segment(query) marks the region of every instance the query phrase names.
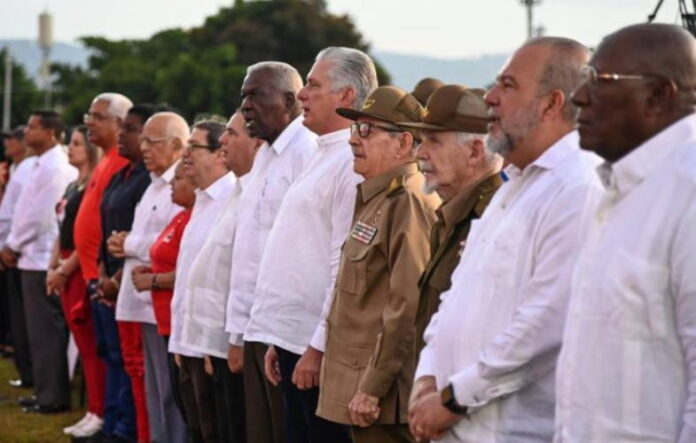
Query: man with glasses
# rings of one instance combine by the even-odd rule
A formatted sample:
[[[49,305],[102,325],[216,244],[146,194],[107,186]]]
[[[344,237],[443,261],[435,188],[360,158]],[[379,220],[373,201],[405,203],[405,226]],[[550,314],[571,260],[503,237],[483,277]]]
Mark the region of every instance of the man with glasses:
[[[454,442],[530,442],[549,441],[553,436],[555,364],[560,347],[573,263],[579,248],[579,221],[585,199],[600,188],[593,170],[598,159],[579,150],[571,94],[581,81],[581,69],[589,57],[587,49],[572,39],[543,37],[528,42],[518,49],[502,68],[495,84],[485,96],[490,115],[488,146],[511,162],[506,170],[510,178],[495,194],[482,217],[473,225],[460,261],[453,274],[451,288],[442,295],[439,309],[424,332],[426,345],[421,353],[416,376],[419,380],[429,376],[434,382],[433,391],[421,396],[410,409],[410,426],[416,438]]]
[[[195,348],[188,345],[182,337],[187,306],[190,302],[199,303],[206,303],[207,299],[187,300],[187,288],[189,272],[212,227],[223,210],[224,206],[235,187],[236,178],[227,166],[225,156],[219,139],[226,126],[221,123],[210,121],[201,121],[194,125],[183,155],[184,173],[190,177],[196,186],[196,197],[191,217],[184,231],[180,244],[177,260],[175,282],[171,307],[171,334],[167,350],[174,355],[180,371],[179,386],[189,428],[193,435],[194,441],[219,441],[212,373],[212,363],[209,357]]]
[[[353,441],[358,442],[372,442],[412,441],[407,428],[407,406],[416,361],[415,348],[415,319],[418,302],[418,278],[425,268],[429,255],[428,239],[440,199],[434,195],[426,195],[423,190],[424,179],[415,162],[414,153],[417,131],[397,127],[396,122],[419,122],[424,110],[414,97],[395,87],[382,85],[369,96],[360,109],[340,108],[335,112],[352,121],[350,143],[354,157],[353,168],[365,180],[358,186],[354,217],[343,248],[331,306],[326,322],[326,338],[317,413],[322,418],[351,426]]]
[[[148,371],[151,367],[168,368],[166,345],[161,337],[153,334],[156,323],[150,291],[136,291],[131,276],[134,267],[150,265],[149,251],[156,238],[181,208],[171,202],[170,183],[173,178],[175,169],[189,135],[189,126],[182,117],[172,112],[157,112],[145,122],[139,144],[145,169],[149,170],[151,182],[143,194],[134,212],[132,226],[129,231],[119,230],[111,234],[107,242],[108,251],[113,257],[125,259],[120,284],[116,284],[118,295],[116,302],[116,316],[121,330],[126,325],[137,325],[141,335],[134,332],[121,343],[126,367],[138,383],[146,383],[147,400],[144,393],[136,393],[136,412],[146,415],[139,418],[139,422],[148,421],[151,440],[181,442],[186,440],[185,425],[172,395],[169,371]],[[139,438],[142,433],[139,426]]]
[[[606,37],[591,58],[586,80],[574,93],[581,147],[599,154],[606,161],[597,169],[605,188],[601,196],[588,204],[583,219],[584,245],[575,270],[563,346],[558,365],[556,423],[556,442],[658,441],[683,443],[696,441],[696,258],[696,118],[694,114],[696,69],[696,40],[687,30],[666,23],[628,26]]]

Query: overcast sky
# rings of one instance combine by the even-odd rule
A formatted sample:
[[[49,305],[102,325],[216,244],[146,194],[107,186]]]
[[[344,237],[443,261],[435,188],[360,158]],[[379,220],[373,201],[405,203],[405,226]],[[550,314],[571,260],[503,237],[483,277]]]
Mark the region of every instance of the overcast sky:
[[[524,40],[526,33],[526,14],[519,0],[328,0],[329,9],[335,13],[346,13],[352,16],[358,28],[372,45],[373,49],[450,58],[511,51]],[[23,0],[0,0],[0,38],[36,38],[39,13],[47,8],[54,15],[54,37],[55,41],[72,42],[83,35],[99,35],[111,38],[145,38],[160,30],[173,27],[188,28],[202,24],[205,17],[215,13],[220,7],[232,4],[233,0]],[[645,21],[647,16],[656,6],[658,0],[544,0],[535,9],[535,23],[544,27],[546,35],[560,35],[574,38],[588,45],[596,45],[602,36],[627,24]],[[658,16],[658,21],[678,24],[678,0],[665,0]]]

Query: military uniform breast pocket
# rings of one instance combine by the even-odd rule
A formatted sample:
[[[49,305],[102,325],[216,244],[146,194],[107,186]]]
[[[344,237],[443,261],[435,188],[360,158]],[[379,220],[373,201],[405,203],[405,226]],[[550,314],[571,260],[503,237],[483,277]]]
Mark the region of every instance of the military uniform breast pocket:
[[[649,262],[645,258],[624,250],[617,250],[607,270],[606,289],[610,296],[608,301],[611,305],[611,318],[609,327],[618,332],[625,338],[639,340],[664,337],[667,333],[668,323],[668,313],[671,309],[668,297],[669,289],[669,272],[667,268],[658,264]]]
[[[349,240],[343,253],[343,257],[338,284],[338,288],[342,291],[347,293],[359,295],[365,293],[367,284],[367,258],[371,247],[364,245],[356,245],[355,242]]]

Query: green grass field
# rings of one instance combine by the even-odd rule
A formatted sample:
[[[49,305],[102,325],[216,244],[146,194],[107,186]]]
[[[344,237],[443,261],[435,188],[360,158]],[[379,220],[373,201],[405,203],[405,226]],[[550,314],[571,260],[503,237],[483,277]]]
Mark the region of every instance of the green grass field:
[[[63,434],[62,428],[71,425],[82,417],[86,411],[79,405],[79,380],[73,380],[73,393],[72,412],[68,413],[53,415],[23,414],[17,403],[17,397],[31,395],[31,390],[13,388],[8,385],[7,380],[17,378],[17,374],[11,360],[0,358],[0,442],[27,443],[69,442],[70,438]],[[45,368],[46,372],[51,368]]]

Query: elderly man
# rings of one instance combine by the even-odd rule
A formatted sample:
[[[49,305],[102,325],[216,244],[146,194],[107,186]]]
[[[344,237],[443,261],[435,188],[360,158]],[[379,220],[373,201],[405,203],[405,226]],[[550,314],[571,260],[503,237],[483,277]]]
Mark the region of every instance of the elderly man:
[[[585,197],[598,190],[598,181],[592,171],[597,159],[579,150],[570,93],[581,82],[581,69],[588,59],[588,50],[574,40],[545,37],[529,41],[517,50],[503,68],[485,99],[490,109],[488,148],[504,155],[511,165],[507,169],[510,179],[500,188],[469,236],[459,264],[452,275],[452,288],[442,295],[440,307],[425,331],[426,347],[421,352],[414,395],[418,399],[410,410],[410,425],[415,437],[468,442],[537,442],[551,440],[553,432],[554,397],[553,392],[555,364],[560,346],[570,283],[570,274],[579,243],[579,218]]]
[[[264,141],[248,135],[242,113],[238,111],[233,114],[219,139],[221,153],[227,166],[237,178],[234,188],[230,193],[218,219],[210,225],[207,237],[191,264],[185,290],[185,305],[181,315],[182,330],[181,341],[186,347],[207,356],[211,360],[219,441],[235,443],[246,443],[243,381],[240,368],[235,369],[228,366],[227,356],[229,345],[229,335],[225,330],[225,310],[220,308],[226,306],[229,293],[232,262],[232,250],[241,194],[248,183],[255,156]]]
[[[189,273],[193,262],[208,236],[210,227],[216,222],[235,186],[236,178],[227,166],[219,139],[225,127],[222,123],[202,121],[195,124],[183,155],[184,168],[186,175],[190,177],[196,186],[196,196],[191,217],[183,233],[177,260],[174,290],[171,305],[171,332],[168,348],[169,352],[175,354],[176,362],[180,369],[179,386],[189,427],[193,434],[194,441],[218,441],[219,437],[215,408],[213,380],[206,372],[204,358],[210,364],[209,358],[198,350],[188,346],[182,338],[185,317],[191,301],[187,300],[187,285]],[[194,303],[206,303],[206,299],[193,300]]]
[[[25,143],[36,152],[36,160],[28,175],[16,204],[8,237],[0,257],[5,267],[16,267],[20,270],[24,305],[24,314],[28,335],[29,352],[31,356],[36,404],[25,408],[25,412],[35,412],[45,414],[68,410],[70,401],[67,354],[68,334],[59,299],[46,296],[46,278],[52,247],[58,235],[58,226],[55,214],[55,206],[60,200],[69,183],[77,179],[78,171],[68,163],[67,156],[59,142],[63,134],[63,124],[58,114],[51,111],[36,111],[31,114],[24,135]]]
[[[696,67],[696,39],[685,30],[668,24],[631,25],[603,39],[586,68],[586,80],[573,96],[573,101],[580,109],[577,114],[581,146],[602,156],[606,162],[597,170],[606,188],[602,196],[589,204],[583,218],[583,236],[585,242],[574,273],[568,317],[558,369],[556,423],[556,442],[606,442],[611,441],[696,442],[696,319],[696,199],[696,118],[694,114]]]
[[[5,155],[12,161],[9,170],[9,179],[0,206],[0,250],[4,247],[9,234],[16,205],[22,190],[36,161],[32,151],[24,142],[24,126],[19,126],[8,133],[3,134],[4,140]],[[24,314],[24,305],[21,287],[21,275],[19,270],[15,268],[6,268],[0,278],[0,284],[6,284],[7,300],[9,319],[10,336],[14,354],[14,363],[20,379],[9,380],[9,384],[14,387],[29,388],[33,387],[33,379],[27,329]]]
[[[301,172],[316,149],[316,136],[302,124],[301,109],[297,94],[302,87],[301,77],[295,68],[282,62],[263,62],[249,67],[241,89],[242,100],[241,109],[250,135],[264,140],[268,145],[260,148],[255,160],[250,179],[241,196],[232,260],[231,282],[226,329],[230,334],[230,363],[235,369],[243,362],[248,441],[271,442],[284,442],[282,399],[280,388],[271,386],[264,375],[264,361],[267,345],[261,342],[249,341],[243,337],[255,298],[259,268],[268,236],[285,193]]]
[[[414,97],[395,87],[384,86],[375,90],[359,110],[344,108],[336,109],[341,116],[353,120],[350,142],[354,157],[354,170],[365,179],[358,187],[355,212],[348,238],[344,244],[331,307],[326,321],[327,334],[322,371],[317,414],[327,420],[352,425],[352,435],[355,442],[411,441],[406,424],[408,399],[415,366],[415,318],[418,302],[417,280],[425,268],[428,257],[428,239],[440,199],[423,193],[424,176],[418,171],[413,152],[416,132],[399,128],[395,122],[419,122],[424,111]]]
[[[498,155],[489,151],[484,140],[488,120],[486,104],[483,99],[483,90],[468,89],[460,85],[447,85],[437,89],[428,101],[423,120],[418,123],[404,123],[400,126],[421,130],[423,141],[418,147],[417,157],[421,171],[425,174],[427,191],[436,192],[443,199],[443,204],[437,211],[438,220],[433,227],[430,239],[430,261],[419,282],[420,293],[419,310],[416,318],[417,352],[424,346],[422,335],[433,314],[438,310],[440,294],[451,287],[451,275],[461,256],[472,222],[481,216],[495,193],[502,183],[499,174],[503,159]]]
[[[305,170],[288,189],[270,233],[260,267],[255,300],[245,334],[245,340],[272,344],[266,355],[265,371],[272,384],[281,386],[284,397],[287,441],[300,443],[326,440],[339,443],[351,441],[348,428],[315,416],[317,406],[319,373],[325,341],[325,331],[321,323],[323,306],[330,303],[342,245],[348,233],[353,213],[356,186],[361,178],[353,172],[351,151],[348,142],[350,121],[338,115],[335,108],[359,108],[367,97],[378,86],[374,64],[367,55],[355,49],[331,47],[320,52],[307,77],[307,83],[298,95],[304,111],[304,125],[318,135],[318,149]]]
[[[122,274],[127,277],[120,280],[116,305],[116,318],[120,324],[135,325],[140,329],[141,341],[132,340],[127,344],[132,361],[132,373],[144,378],[147,395],[143,398],[152,441],[185,441],[185,427],[180,413],[173,398],[168,368],[166,344],[156,333],[156,323],[150,291],[137,292],[130,277],[134,267],[149,264],[149,251],[152,244],[180,208],[172,203],[170,195],[170,183],[173,178],[175,168],[189,135],[189,126],[182,117],[172,112],[157,112],[145,122],[140,139],[140,147],[145,168],[150,172],[151,182],[143,194],[134,212],[132,225],[129,231],[120,231],[113,233],[108,240],[109,253],[117,257],[125,258]]]

